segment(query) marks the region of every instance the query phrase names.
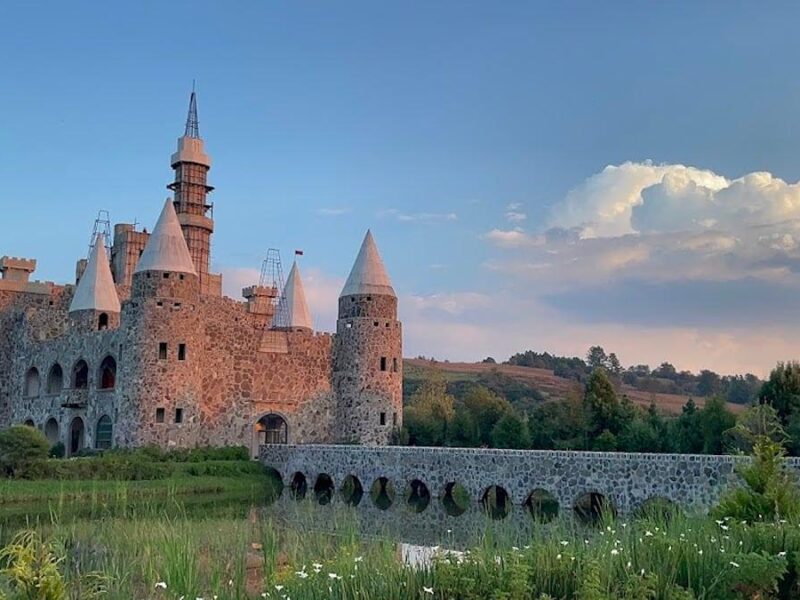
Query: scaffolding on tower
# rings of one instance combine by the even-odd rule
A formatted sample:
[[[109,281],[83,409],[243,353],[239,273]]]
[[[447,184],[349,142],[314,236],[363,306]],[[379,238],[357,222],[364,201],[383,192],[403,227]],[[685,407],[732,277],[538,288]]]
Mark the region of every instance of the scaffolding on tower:
[[[93,230],[89,244],[87,257],[90,256],[95,246],[98,234],[103,234],[104,238],[104,245],[106,250],[107,256],[111,257],[111,247],[112,243],[111,234],[111,229],[110,214],[108,210],[99,210],[94,223]]]
[[[285,285],[280,254],[278,249],[271,248],[267,250],[267,255],[262,264],[259,286],[269,288],[275,289],[277,293],[272,299],[274,310],[273,318],[268,325],[268,329],[285,329],[288,325],[288,311],[285,300],[284,291]]]

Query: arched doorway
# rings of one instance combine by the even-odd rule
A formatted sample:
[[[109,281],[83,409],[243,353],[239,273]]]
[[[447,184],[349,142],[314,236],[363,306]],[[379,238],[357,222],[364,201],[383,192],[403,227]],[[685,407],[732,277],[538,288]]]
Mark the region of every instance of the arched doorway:
[[[74,455],[76,454],[85,447],[85,428],[83,420],[79,417],[75,417],[70,424],[69,447],[69,454]]]
[[[105,390],[114,389],[115,387],[117,365],[115,359],[110,355],[105,357],[100,366],[98,374],[98,389]]]
[[[259,446],[266,444],[288,444],[288,425],[285,419],[280,415],[274,413],[270,413],[261,417],[256,423],[254,427],[254,433],[253,446],[252,450],[254,458],[258,458]]]
[[[51,417],[46,421],[44,431],[46,437],[51,444],[56,444],[59,439],[59,427],[58,423],[56,419]]]

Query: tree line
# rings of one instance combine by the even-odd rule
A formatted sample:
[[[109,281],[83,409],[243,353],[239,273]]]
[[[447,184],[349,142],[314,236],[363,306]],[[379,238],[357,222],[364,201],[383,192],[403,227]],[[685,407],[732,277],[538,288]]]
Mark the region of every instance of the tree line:
[[[555,375],[585,383],[596,368],[603,368],[611,375],[638,390],[655,393],[665,393],[702,397],[721,396],[725,401],[737,404],[750,404],[756,400],[763,383],[758,377],[750,373],[743,375],[720,375],[713,371],[705,369],[696,374],[686,370],[678,371],[670,362],[664,362],[652,369],[646,364],[632,365],[624,369],[615,353],[608,353],[600,346],[593,346],[589,350],[585,359],[577,357],[562,357],[546,353],[538,353],[531,350],[515,354],[508,359],[507,364],[552,370]],[[496,362],[492,358],[487,358],[485,362]]]
[[[561,401],[538,401],[517,405],[479,382],[457,389],[457,397],[442,376],[435,373],[423,381],[408,399],[404,414],[404,426],[395,433],[395,442],[409,445],[533,449],[722,454],[742,450],[737,427],[751,414],[748,410],[738,416],[728,409],[724,397],[718,393],[699,405],[690,397],[678,415],[664,415],[653,402],[648,407],[636,406],[627,395],[618,393],[618,378],[604,365],[593,368],[586,380],[581,396]],[[790,455],[800,455],[800,363],[779,363],[759,389],[751,406],[768,405],[786,434],[786,445]]]

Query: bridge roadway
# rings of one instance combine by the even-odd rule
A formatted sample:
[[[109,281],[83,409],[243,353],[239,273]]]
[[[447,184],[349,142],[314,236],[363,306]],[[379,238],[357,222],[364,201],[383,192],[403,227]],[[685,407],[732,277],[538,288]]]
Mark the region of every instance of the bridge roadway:
[[[514,506],[524,505],[533,490],[542,490],[552,495],[558,503],[560,511],[566,512],[587,498],[611,503],[618,513],[626,514],[634,511],[651,498],[665,499],[687,510],[706,510],[715,503],[724,489],[738,478],[734,470],[737,462],[749,459],[735,456],[589,452],[379,446],[315,445],[265,445],[260,448],[260,461],[280,473],[285,486],[311,492],[325,490],[341,491],[346,479],[350,490],[355,479],[367,495],[375,482],[393,487],[396,495],[427,491],[432,498],[445,498],[454,481],[462,485],[474,503],[480,502],[491,487],[498,486]],[[789,459],[791,466],[800,471],[800,459]]]

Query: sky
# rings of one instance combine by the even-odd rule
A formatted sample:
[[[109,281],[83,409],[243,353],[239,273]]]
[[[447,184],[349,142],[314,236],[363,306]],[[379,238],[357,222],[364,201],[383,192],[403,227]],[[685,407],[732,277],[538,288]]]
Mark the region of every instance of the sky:
[[[137,222],[151,229],[168,192],[170,156],[183,129],[191,83],[196,82],[201,135],[211,156],[214,211],[213,267],[224,275],[226,293],[238,297],[242,286],[255,283],[267,248],[280,248],[287,272],[294,249],[305,250],[300,264],[316,327],[334,329],[337,298],[367,227],[372,229],[400,299],[405,355],[455,360],[503,359],[525,349],[580,356],[594,343],[617,353],[624,365],[670,362],[682,369],[765,375],[777,361],[800,358],[800,82],[796,74],[800,4],[741,2],[372,2],[175,2],[0,2],[0,255],[36,257],[38,280],[73,281],[76,258],[85,256],[97,211],[108,210],[113,222]]]

